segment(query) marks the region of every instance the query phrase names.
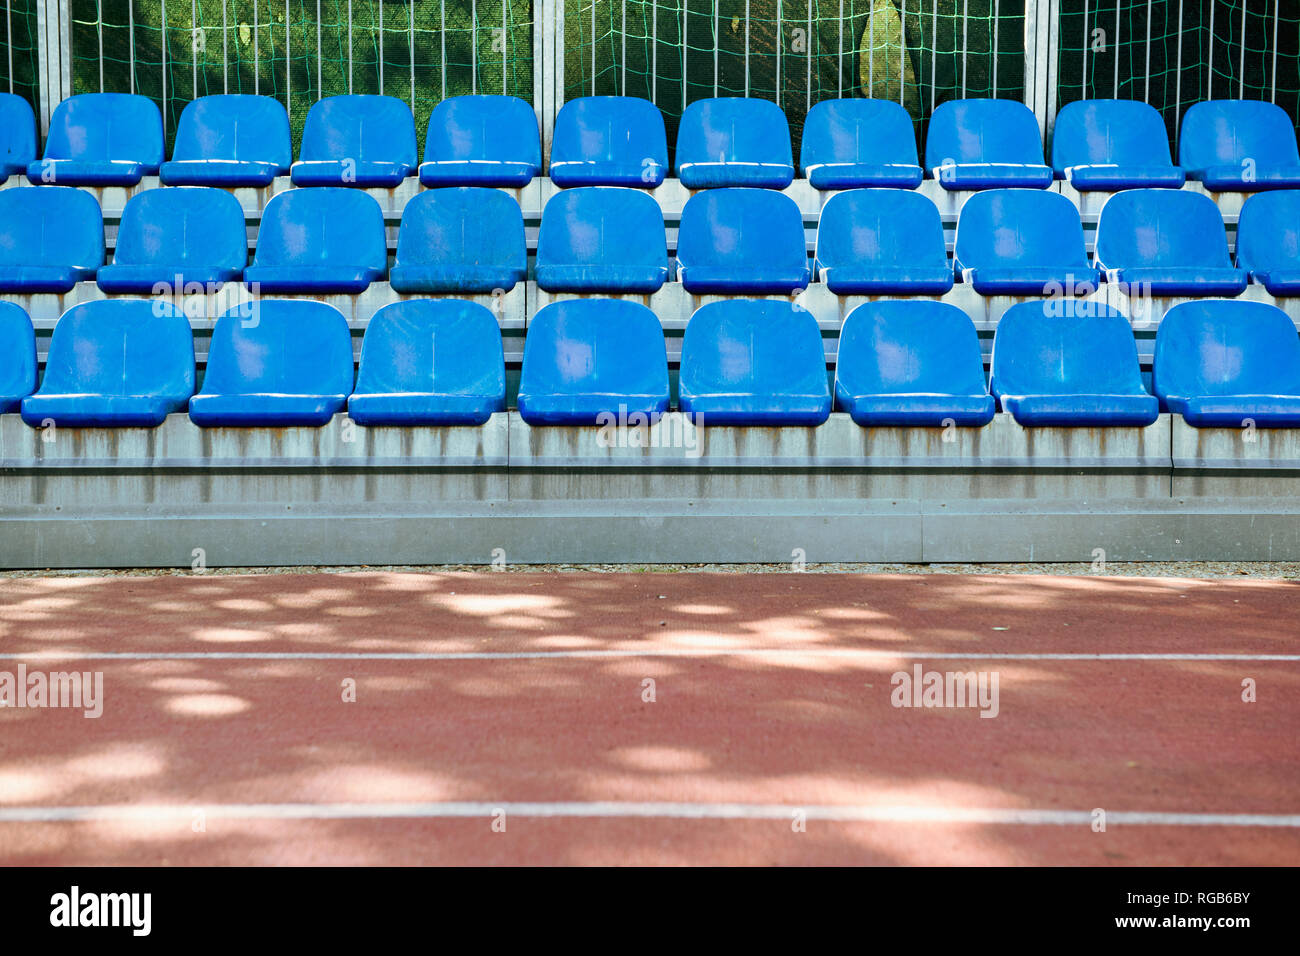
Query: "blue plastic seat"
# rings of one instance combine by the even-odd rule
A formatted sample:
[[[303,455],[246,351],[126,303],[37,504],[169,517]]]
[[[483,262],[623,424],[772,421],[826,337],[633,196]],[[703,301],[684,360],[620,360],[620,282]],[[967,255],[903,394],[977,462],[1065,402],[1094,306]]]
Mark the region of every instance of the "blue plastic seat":
[[[247,261],[247,238],[243,210],[238,200],[226,190],[201,187],[178,187],[143,191],[126,202],[117,236],[113,263],[99,268],[96,278],[99,289],[109,293],[153,293],[168,290],[182,293],[187,285],[200,284],[203,291],[240,278]]]
[[[277,177],[288,174],[292,156],[289,121],[284,105],[269,96],[242,94],[215,94],[201,97],[188,103],[181,113],[171,160],[161,165],[160,178],[163,185],[201,185],[225,187],[265,187]]]
[[[803,174],[815,189],[836,190],[868,187],[917,188],[923,180],[923,170],[919,164],[915,135],[911,118],[900,104],[887,100],[853,98],[820,101],[807,113],[802,134],[800,161]]]
[[[1098,99],[1070,102],[1058,114],[1053,131],[1052,162],[1056,178],[1067,180],[1079,191],[1117,191],[1132,188],[1180,188],[1185,180],[1184,170],[1172,164],[1167,131],[1159,113],[1152,106],[1139,101]]]
[[[33,392],[37,383],[37,357],[33,325],[26,312],[15,303],[0,301],[0,413],[15,412],[19,410],[21,400]]]
[[[1088,260],[1080,215],[1074,204],[1062,194],[1028,189],[989,190],[971,197],[961,209],[955,240],[954,265],[959,275],[981,295],[1049,295],[1077,290],[1088,292],[1095,290],[1100,279]]]
[[[157,174],[164,155],[162,116],[153,101],[144,96],[118,93],[86,93],[64,99],[53,111],[45,144],[44,158],[32,162],[27,168],[27,176],[32,183],[77,186],[130,186],[138,184],[144,176]]]
[[[439,103],[432,112],[428,127],[424,160],[419,169],[420,182],[427,186],[483,186],[519,188],[528,184],[541,171],[541,152],[538,122],[532,106],[518,97],[497,95],[470,95],[450,98]]]
[[[807,286],[811,278],[801,213],[796,203],[784,194],[760,189],[723,188],[692,195],[683,208],[678,235],[677,257],[684,289],[693,294],[790,294]]]
[[[1128,319],[1109,307],[1092,301],[1065,298],[1014,304],[999,320],[993,349],[990,389],[1007,411],[1023,426],[1149,426],[1159,416],[1159,403],[1143,386],[1135,341]]]
[[[366,193],[337,186],[312,189],[291,189],[273,196],[263,211],[253,264],[245,269],[244,280],[251,286],[258,283],[261,292],[282,293],[361,293],[387,269],[387,250],[382,211],[377,201]]]
[[[782,110],[771,101],[749,98],[721,97],[695,101],[687,106],[680,120],[676,145],[676,169],[682,185],[690,190],[735,186],[746,186],[783,189],[793,182],[794,168],[788,123]]]
[[[202,427],[231,426],[321,426],[344,408],[353,384],[353,355],[350,331],[342,313],[327,303],[309,300],[268,300],[234,307],[219,318],[213,331],[202,390],[189,401],[190,420]]]
[[[48,419],[63,427],[157,427],[170,413],[183,411],[195,388],[195,362],[192,333],[187,319],[171,304],[160,300],[119,299],[85,302],[68,309],[55,324],[40,390],[22,402],[20,415],[29,426],[42,427]]]
[[[1179,159],[1190,178],[1201,181],[1207,190],[1253,192],[1271,189],[1300,187],[1300,160],[1293,121],[1282,108],[1271,103],[1241,100],[1214,100],[1195,104],[1185,114],[1180,134]]]
[[[944,189],[953,191],[1011,187],[1046,188],[1053,183],[1053,170],[1043,162],[1043,148],[1036,117],[1023,103],[1002,99],[964,99],[942,103],[933,112],[927,128],[926,166]]]
[[[507,193],[482,186],[428,190],[417,195],[405,206],[399,231],[396,259],[390,275],[391,288],[400,293],[459,293],[486,294],[499,290],[506,292],[525,279],[527,251],[522,213],[516,201]]]
[[[695,311],[688,322],[682,344],[679,386],[679,408],[701,425],[776,426],[816,426],[826,421],[832,411],[824,348],[818,324],[811,313],[789,302],[774,300],[732,300],[707,304]]]
[[[625,300],[580,299],[555,302],[541,309],[528,324],[517,403],[520,416],[529,425],[593,425],[624,421],[633,426],[642,416],[652,422],[669,407],[669,387],[666,350],[662,328],[656,315],[643,305]]]
[[[964,427],[986,426],[995,414],[995,403],[985,384],[983,360],[974,322],[959,307],[939,301],[871,301],[855,308],[845,320],[839,339],[834,392],[838,407],[848,412],[857,424],[869,427],[941,427],[948,423]]]
[[[1286,313],[1271,304],[1247,301],[1207,300],[1177,304],[1166,313],[1157,332],[1153,369],[1153,391],[1172,413],[1181,414],[1192,427],[1243,428],[1248,419],[1261,428],[1300,428],[1300,343],[1293,323]]]
[[[539,288],[551,292],[654,293],[667,281],[667,245],[662,211],[654,198],[645,192],[615,187],[582,187],[558,193],[547,202],[542,215],[537,251],[536,277]]]
[[[837,295],[941,295],[953,288],[954,274],[948,259],[942,223],[937,207],[926,196],[898,189],[862,189],[843,192],[826,201],[819,220],[815,261],[820,279]]]
[[[0,97],[0,179],[25,173],[30,163],[36,158],[36,144],[35,118],[31,105],[23,97],[10,93],[2,93]]]
[[[304,126],[299,161],[291,166],[291,181],[298,186],[348,186],[366,188],[394,188],[413,173],[417,164],[416,136],[413,116],[409,105],[395,97],[375,95],[338,95],[320,99],[309,109]]]
[[[640,188],[653,188],[662,184],[668,168],[666,135],[663,117],[653,103],[641,98],[618,96],[589,96],[568,101],[561,108],[555,122],[549,170],[552,182],[561,187],[588,186],[630,186]]]
[[[1236,237],[1236,263],[1238,268],[1248,273],[1251,280],[1262,285],[1274,296],[1300,296],[1300,191],[1277,190],[1253,195],[1243,204],[1238,221]]]
[[[496,412],[505,410],[505,368],[500,328],[491,312],[482,305],[464,300],[426,300],[406,300],[385,306],[372,317],[366,329],[356,387],[348,402],[348,416],[361,425],[482,425]]]
[[[1224,224],[1217,206],[1205,195],[1188,191],[1143,189],[1120,192],[1108,198],[1099,217],[1094,257],[1098,267],[1105,272],[1108,281],[1143,287],[1152,295],[1171,296],[1237,295],[1246,288],[1247,273],[1232,267]]]
[[[91,280],[104,260],[104,229],[100,205],[90,193],[72,187],[41,187],[24,186],[0,190],[0,292],[19,293],[67,293],[78,281]]]

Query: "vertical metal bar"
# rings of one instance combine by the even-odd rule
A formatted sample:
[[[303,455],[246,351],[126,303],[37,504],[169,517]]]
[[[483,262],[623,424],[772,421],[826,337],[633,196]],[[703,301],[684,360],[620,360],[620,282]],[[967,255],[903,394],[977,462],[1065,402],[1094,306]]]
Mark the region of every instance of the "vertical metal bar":
[[[1214,32],[1214,22],[1215,4],[1211,1],[1208,31],[1207,58],[1207,85],[1206,100],[1211,100],[1213,91],[1213,70]]]
[[[414,1],[407,3],[408,13],[408,40],[410,83],[410,99],[412,112],[414,115],[416,98],[415,61]]]
[[[1281,0],[1275,0],[1274,7],[1274,14],[1272,48],[1272,72],[1270,102],[1275,103],[1276,99],[1277,75],[1277,61],[1278,53],[1277,38],[1279,17]]]
[[[657,103],[657,54],[658,50],[657,33],[657,0],[652,0],[651,6],[652,16],[651,45],[651,102]]]
[[[161,54],[161,94],[164,135],[167,127],[168,105],[167,79],[168,63],[166,0],[161,0],[160,6],[161,22],[160,50]]]
[[[936,95],[937,45],[937,8],[938,0],[932,0],[931,63],[931,71],[930,78],[931,94],[930,111],[932,115],[936,105]],[[1027,0],[1027,3],[1033,1]]]
[[[777,23],[775,33],[776,40],[775,45],[776,67],[776,102],[778,107],[782,106],[782,77],[783,43],[783,11],[782,0],[777,0]]]
[[[440,14],[440,55],[441,77],[441,100],[445,100],[447,96],[446,44],[446,31],[445,0],[440,0],[439,4]]]
[[[900,59],[899,63],[900,91],[899,105],[905,105],[905,65],[906,43],[905,21],[906,15],[906,0],[902,0],[900,7]]]
[[[1178,11],[1178,37],[1176,59],[1176,71],[1175,76],[1176,82],[1174,120],[1174,139],[1177,144],[1181,113],[1181,87],[1183,28],[1183,0],[1179,0]]]
[[[590,54],[591,70],[591,95],[596,95],[596,21],[597,15],[596,4],[596,0],[591,0],[591,50]]]
[[[621,0],[621,35],[620,58],[620,79],[621,95],[626,96],[626,44],[627,34],[626,11],[626,0]]]
[[[129,93],[135,94],[135,52],[134,27],[133,0],[128,0],[128,15],[130,72]]]
[[[720,38],[720,6],[721,0],[712,0],[714,16],[713,31],[713,55],[714,77],[714,97],[719,96],[719,60]]]
[[[1153,0],[1148,0],[1147,7],[1146,25],[1145,52],[1145,71],[1144,102],[1150,103],[1150,84],[1151,78],[1150,74],[1151,42],[1151,24],[1153,13]]]
[[[508,0],[502,0],[502,95],[509,95],[508,82]]]
[[[348,54],[348,93],[353,94],[353,75],[354,71],[353,50],[353,9],[352,0],[348,0],[347,7],[347,24],[348,42],[347,46]]]
[[[1115,56],[1114,69],[1114,87],[1113,94],[1115,98],[1119,98],[1119,66],[1121,26],[1120,16],[1121,10],[1121,5],[1117,0],[1116,7],[1116,29],[1114,43]]]
[[[11,3],[7,1],[5,5],[6,19],[6,49],[8,65],[8,75],[9,91],[12,95],[14,89],[13,58],[12,27],[12,16]]]
[[[378,60],[378,91],[381,96],[384,92],[384,40],[383,17],[384,3],[380,0],[376,5],[378,9],[378,46],[377,50]]]
[[[1090,35],[1087,28],[1088,16],[1088,0],[1084,0],[1083,7],[1083,32],[1081,95],[1081,99],[1088,99],[1087,79],[1088,75],[1088,55],[1090,48]]]
[[[260,66],[259,43],[259,18],[257,0],[254,0],[253,6],[254,10],[253,25],[254,59],[254,94],[260,93]]]
[[[471,74],[472,78],[471,89],[472,94],[477,94],[478,58],[477,33],[477,0],[471,0],[471,31],[472,69]]]
[[[228,27],[227,4],[226,0],[222,0],[222,41],[223,63],[223,93],[229,93],[228,74]],[[318,22],[319,20],[319,6],[318,8]]]
[[[1238,98],[1244,98],[1244,63],[1246,47],[1246,28],[1247,0],[1243,0],[1242,5],[1241,34],[1239,45],[1240,46],[1239,63],[1239,85]]]
[[[997,77],[999,54],[1000,1],[994,0],[993,21],[992,60],[991,97],[996,98],[998,90]]]
[[[807,0],[807,34],[805,39],[806,67],[807,76],[806,83],[806,113],[811,111],[812,101],[812,68],[814,43],[813,32],[813,0]]]
[[[839,0],[838,33],[838,55],[837,62],[838,84],[838,95],[842,98],[844,92],[843,85],[843,66],[844,46],[843,42],[844,36],[844,0]]]
[[[688,105],[687,82],[687,67],[688,33],[689,0],[683,0],[682,5],[683,20],[682,18],[682,109],[683,113]]]
[[[868,14],[868,96],[874,96],[874,6],[875,0],[868,0],[870,7]]]
[[[969,0],[963,0],[962,27],[962,78],[961,83],[962,99],[966,98],[967,94],[967,73],[968,51],[968,24],[969,20],[968,9]]]
[[[191,0],[191,39],[192,63],[192,99],[198,98],[197,83],[197,0]],[[103,87],[102,78],[102,43],[101,41],[100,59],[101,81],[101,92]]]
[[[748,98],[750,91],[750,7],[749,0],[745,0],[745,35],[744,68],[745,78],[744,95]]]
[[[97,24],[96,22],[99,65],[99,91],[104,93],[104,81],[103,28],[102,0],[96,0]],[[11,3],[6,2],[6,15],[8,18]],[[7,43],[12,44],[12,39],[7,31]],[[10,76],[12,84],[12,68],[10,68]]]
[[[291,21],[290,0],[285,0],[285,42],[286,78],[286,98],[285,103],[287,116],[292,120],[291,94],[292,90],[291,67],[292,62],[291,49]]]
[[[316,52],[317,64],[317,96],[318,102],[323,96],[323,73],[321,0],[316,0],[317,26],[316,36],[317,42]]]

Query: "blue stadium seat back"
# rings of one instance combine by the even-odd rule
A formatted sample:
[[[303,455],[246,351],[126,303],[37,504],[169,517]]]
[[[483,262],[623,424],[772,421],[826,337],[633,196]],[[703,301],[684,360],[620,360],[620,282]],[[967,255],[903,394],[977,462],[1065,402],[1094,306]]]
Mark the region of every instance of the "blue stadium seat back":
[[[22,186],[0,190],[0,293],[68,293],[78,281],[91,280],[104,261],[104,229],[101,209],[93,195],[76,187]]]
[[[947,256],[943,226],[937,207],[928,197],[904,190],[879,188],[851,190],[834,195],[824,204],[819,221],[815,259],[819,278],[837,295],[941,295],[953,288],[954,274]]]
[[[171,304],[161,300],[115,299],[85,302],[68,309],[57,322],[49,346],[43,381],[37,393],[22,401],[21,414],[25,423],[38,428],[49,420],[62,427],[157,427],[170,413],[183,411],[195,388],[195,360],[192,334],[188,320]]]
[[[681,184],[690,190],[735,186],[746,186],[783,189],[793,182],[794,168],[788,123],[782,110],[771,101],[753,98],[720,97],[695,101],[687,106],[680,120],[676,145],[676,167]]]
[[[874,187],[915,189],[922,183],[923,171],[919,163],[913,121],[901,105],[889,100],[856,98],[819,101],[807,115],[802,132],[800,163],[804,175],[813,187],[820,190],[837,190]]]
[[[1088,260],[1080,214],[1074,203],[1059,193],[1028,189],[1000,189],[983,191],[971,197],[961,208],[955,240],[954,265],[959,275],[982,295],[1043,295],[1095,291],[1100,278]]]
[[[51,115],[43,159],[32,162],[26,170],[31,183],[81,186],[130,186],[138,184],[143,176],[157,174],[164,155],[163,123],[158,107],[146,96],[120,93],[86,93],[72,96],[58,104]]]
[[[33,325],[26,311],[15,303],[0,301],[0,413],[18,412],[21,400],[35,391],[37,381],[37,355]]]
[[[1143,386],[1135,341],[1129,321],[1116,310],[1095,301],[1065,298],[1020,303],[1007,310],[999,321],[993,349],[990,390],[1022,426],[1102,427],[1146,426],[1158,419],[1159,403]]]
[[[1185,180],[1184,170],[1173,165],[1166,128],[1160,115],[1151,105],[1138,101],[1107,99],[1070,102],[1058,114],[1053,130],[1052,161],[1056,178],[1068,180],[1080,191],[1117,191],[1132,188],[1180,188]]]
[[[962,99],[939,104],[928,123],[925,166],[946,190],[974,190],[1005,187],[1046,188],[1053,182],[1053,170],[1044,164],[1043,147],[1036,117],[1022,102],[1002,99]]]
[[[36,157],[36,138],[35,117],[32,107],[23,97],[10,93],[2,93],[0,97],[0,179],[23,174]]]
[[[394,188],[414,173],[417,165],[416,131],[411,109],[404,101],[390,96],[356,94],[331,96],[319,100],[309,109],[304,126],[299,161],[291,167],[292,183],[301,186],[349,186],[361,188]]]
[[[419,167],[420,181],[427,186],[485,186],[518,188],[526,185],[541,172],[540,131],[532,105],[517,97],[497,95],[469,95],[453,97],[439,103],[432,112],[429,122],[423,163]]]
[[[505,408],[506,383],[501,335],[497,320],[485,306],[470,301],[421,299],[395,302],[376,312],[366,329],[356,387],[348,402],[349,418],[364,426],[409,425],[480,425]]]
[[[229,191],[208,187],[177,187],[142,191],[126,202],[117,235],[113,263],[99,268],[96,278],[99,289],[109,293],[185,292],[185,286],[202,286],[191,291],[204,292],[241,277],[249,253],[243,208]]]
[[[287,175],[292,161],[292,151],[289,122],[285,106],[269,96],[245,94],[215,94],[201,97],[186,104],[179,121],[171,161],[162,165],[160,176],[163,185],[202,185],[224,187],[265,187],[278,176]]]
[[[1236,263],[1238,268],[1248,273],[1251,280],[1264,286],[1270,294],[1281,297],[1300,295],[1300,190],[1276,190],[1255,194],[1245,201],[1239,215],[1236,237]]]
[[[1165,314],[1157,332],[1152,378],[1153,390],[1170,411],[1181,415],[1193,427],[1220,427],[1238,429],[1245,427],[1248,419],[1260,428],[1300,428],[1300,340],[1290,316],[1272,304],[1251,301],[1205,300],[1177,304]]]
[[[516,200],[501,190],[482,187],[458,187],[426,190],[409,201],[404,209],[398,239],[396,260],[389,279],[394,290],[403,293],[454,293],[489,294],[499,290],[506,293],[525,278],[527,251],[522,213]]]
[[[353,354],[350,330],[342,313],[327,303],[317,301],[262,299],[231,309],[219,318],[213,331],[202,389],[189,403],[190,420],[203,427],[232,426],[319,426],[328,423],[334,414],[343,410],[353,385]]]
[[[975,326],[967,314],[952,304],[918,299],[868,302],[852,310],[841,329],[836,362],[835,403],[858,424],[867,427],[942,427],[949,423],[962,427],[987,426],[995,414],[995,403],[986,386],[981,350]]]
[[[826,422],[832,408],[824,348],[819,326],[810,312],[785,300],[730,300],[703,305],[692,314],[683,337],[679,384],[679,408],[699,425],[740,426],[815,426]]]
[[[312,189],[290,189],[273,196],[263,211],[253,263],[245,271],[245,281],[251,286],[258,284],[263,293],[359,293],[384,275],[387,265],[387,248],[382,209],[377,201],[367,193],[342,187],[324,187]]]
[[[666,346],[661,325],[654,313],[641,304],[625,300],[577,299],[556,302],[542,308],[529,323],[517,400],[519,415],[529,425],[601,425],[625,422],[629,425],[655,421],[670,405]]]
[[[1121,192],[1110,197],[1101,209],[1096,236],[1094,259],[1109,281],[1144,287],[1148,293],[1161,296],[1236,295],[1246,289],[1247,273],[1232,266],[1222,216],[1213,200],[1202,194],[1185,190],[1141,189]]]
[[[666,232],[661,207],[647,192],[615,187],[581,187],[561,192],[549,199],[543,211],[537,247],[536,277],[539,287],[545,291],[612,294],[635,293],[650,294],[661,288],[668,276]]]
[[[1179,159],[1191,179],[1200,180],[1209,191],[1254,191],[1300,187],[1300,156],[1292,120],[1281,107],[1268,102],[1239,100],[1213,100],[1194,104],[1185,114],[1180,132]]]
[[[662,184],[668,169],[666,132],[662,115],[650,100],[623,96],[588,96],[568,101],[562,106],[556,119],[549,167],[551,180],[558,186],[629,186],[639,188],[653,188]]]
[[[779,192],[753,188],[718,188],[696,194],[687,201],[681,214],[677,253],[680,279],[691,294],[788,294],[806,287],[811,278],[802,215],[795,201]]]

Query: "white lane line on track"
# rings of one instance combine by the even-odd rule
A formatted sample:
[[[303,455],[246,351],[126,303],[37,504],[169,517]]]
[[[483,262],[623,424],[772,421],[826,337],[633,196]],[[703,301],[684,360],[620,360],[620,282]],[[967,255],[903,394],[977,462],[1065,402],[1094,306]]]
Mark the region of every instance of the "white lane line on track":
[[[283,661],[287,660],[354,661],[447,661],[548,660],[620,658],[781,656],[854,657],[882,659],[989,661],[1201,661],[1300,662],[1300,654],[1191,653],[978,653],[955,651],[916,652],[904,650],[837,648],[788,648],[703,648],[581,649],[553,651],[461,652],[268,652],[244,651],[124,652],[40,651],[0,653],[0,660],[32,661],[83,660],[123,661],[196,660]]]
[[[199,809],[209,819],[276,820],[490,818],[504,811],[507,816],[530,818],[598,818],[788,820],[798,811],[810,820],[847,822],[1083,826],[1093,823],[1092,811],[1000,808],[960,808],[893,806],[646,802],[510,802],[450,801],[446,802],[237,804],[180,806],[118,805],[46,807],[0,807],[0,823],[79,822],[190,822]],[[1187,813],[1134,811],[1107,811],[1107,825],[1300,828],[1300,814]]]

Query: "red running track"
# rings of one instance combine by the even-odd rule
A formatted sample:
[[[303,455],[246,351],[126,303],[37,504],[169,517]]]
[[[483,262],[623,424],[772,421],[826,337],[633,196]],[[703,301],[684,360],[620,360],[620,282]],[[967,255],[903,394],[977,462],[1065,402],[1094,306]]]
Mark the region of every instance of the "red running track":
[[[103,716],[91,720],[70,709],[0,708],[0,863],[56,864],[717,864],[1293,864],[1300,860],[1300,586],[1284,582],[1117,578],[692,574],[368,574],[0,579],[0,672],[74,670],[103,673]],[[893,674],[923,670],[998,673],[997,717],[982,719],[978,708],[896,708],[891,702]],[[1256,701],[1242,700],[1245,680],[1254,681]]]

